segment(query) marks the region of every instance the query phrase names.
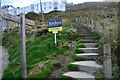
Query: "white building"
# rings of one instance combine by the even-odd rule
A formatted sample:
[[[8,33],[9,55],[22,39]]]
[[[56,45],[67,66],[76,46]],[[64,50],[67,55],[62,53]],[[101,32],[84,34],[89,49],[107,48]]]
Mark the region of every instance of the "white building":
[[[25,14],[29,12],[41,13],[41,10],[40,3],[36,4],[32,4],[29,6],[24,7],[20,8],[11,8],[13,9],[9,8],[11,9],[5,9],[9,7],[3,7],[3,9],[1,10],[6,11],[11,14],[16,15],[20,14],[21,13],[25,13]],[[65,4],[61,2],[55,1],[54,0],[50,2],[43,2],[42,5],[42,9],[43,13],[48,13],[55,10],[61,11],[65,11]]]

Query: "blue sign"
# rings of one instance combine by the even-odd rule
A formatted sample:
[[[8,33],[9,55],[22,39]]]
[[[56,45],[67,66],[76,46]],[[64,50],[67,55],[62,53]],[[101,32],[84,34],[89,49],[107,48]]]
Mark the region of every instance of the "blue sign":
[[[54,20],[56,19],[52,20],[49,20],[48,24],[48,28],[58,27],[62,26],[62,20],[60,19]]]

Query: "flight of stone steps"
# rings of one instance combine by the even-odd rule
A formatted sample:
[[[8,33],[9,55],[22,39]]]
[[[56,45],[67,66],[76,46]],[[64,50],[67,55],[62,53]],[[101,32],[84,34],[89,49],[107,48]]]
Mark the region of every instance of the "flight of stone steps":
[[[81,80],[88,79],[88,80],[90,79],[95,80],[95,74],[93,73],[97,72],[95,71],[101,68],[103,68],[103,66],[102,66],[97,63],[96,62],[95,60],[97,59],[99,55],[98,52],[98,44],[95,42],[97,42],[96,37],[96,35],[88,30],[88,29],[82,26],[81,25],[78,29],[80,33],[81,43],[85,45],[85,48],[78,48],[84,52],[85,53],[80,53],[76,54],[78,58],[79,57],[83,57],[88,59],[92,59],[93,60],[83,61],[78,61],[70,63],[70,64],[77,65],[80,71],[72,71],[64,73],[63,75],[74,79]]]

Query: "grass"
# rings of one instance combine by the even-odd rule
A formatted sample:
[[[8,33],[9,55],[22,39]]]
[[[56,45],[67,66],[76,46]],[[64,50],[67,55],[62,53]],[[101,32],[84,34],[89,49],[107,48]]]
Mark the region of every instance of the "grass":
[[[77,54],[84,53],[84,51],[78,48],[76,48],[74,52],[75,53]]]
[[[39,61],[45,61],[49,59],[50,58],[45,56],[52,55],[50,56],[55,57],[59,55],[60,54],[64,53],[64,50],[65,52],[68,48],[68,46],[58,46],[55,48],[53,44],[54,43],[54,39],[52,38],[54,38],[52,34],[47,34],[49,35],[44,35],[40,37],[35,37],[32,39],[27,40],[27,46],[26,44],[27,49],[25,50],[27,50],[26,55],[27,53],[27,64],[28,72],[37,65],[34,64],[41,62]],[[19,38],[20,39],[18,34],[16,33],[12,33],[8,34],[5,34],[5,37],[3,39],[3,45],[8,48],[10,57],[9,58],[10,62],[9,67],[5,72],[5,73],[4,77],[8,78],[15,77],[21,77],[20,71],[21,71],[20,53],[20,42]],[[63,42],[63,45],[65,41],[68,42],[66,41],[71,41],[66,37],[68,37],[67,34],[65,38],[65,36],[59,36],[59,42]],[[46,70],[45,72],[47,72]]]
[[[56,62],[52,64],[54,65],[53,66],[57,68],[58,68],[62,66],[60,62]]]
[[[79,71],[79,70],[78,66],[71,64],[70,63],[67,67],[67,70],[70,71]]]
[[[98,69],[95,73],[96,80],[103,80],[104,76],[104,72],[103,69]]]
[[[77,47],[75,48],[86,48],[84,47],[86,46],[81,43],[77,44]]]
[[[69,77],[64,76],[63,73],[60,73],[56,79],[54,80],[75,80]]]
[[[69,50],[69,46],[68,46],[71,41],[75,41],[78,37],[78,33],[74,33],[70,32],[63,28],[64,30],[64,32],[60,32],[58,33],[63,35],[57,35],[57,42],[58,46],[56,48],[54,45],[54,35],[51,33],[47,33],[44,35],[39,36],[35,35],[34,37],[29,35],[30,36],[26,36],[26,48],[27,64],[28,74],[30,74],[32,69],[33,69],[38,66],[38,65],[40,62],[44,62],[49,61],[59,56],[59,55],[64,53],[68,48]],[[7,50],[10,52],[8,52],[10,56],[9,55],[9,60],[10,62],[8,68],[7,68],[3,77],[4,78],[21,78],[21,69],[20,52],[20,36],[17,32],[13,32],[8,34],[6,33],[4,34],[3,39],[3,46],[4,46],[9,49]],[[33,72],[30,76],[27,77],[38,78],[46,78],[52,71],[54,67],[51,65],[53,62],[51,61],[51,63],[48,63],[41,67],[40,70],[41,72],[38,71],[35,75]],[[63,27],[65,27],[69,28],[70,22],[63,25]],[[60,66],[60,64],[59,63],[55,63],[54,62],[54,66]],[[71,29],[73,27],[71,26],[70,26]]]
[[[30,78],[39,78],[45,80],[43,79],[49,76],[49,73],[50,75],[53,69],[51,66],[44,66],[42,69],[42,73],[34,74],[29,77]]]
[[[89,59],[82,57],[76,57],[78,56],[74,53],[72,56],[72,60],[73,62],[76,61],[84,61],[91,60],[95,60],[93,59]]]

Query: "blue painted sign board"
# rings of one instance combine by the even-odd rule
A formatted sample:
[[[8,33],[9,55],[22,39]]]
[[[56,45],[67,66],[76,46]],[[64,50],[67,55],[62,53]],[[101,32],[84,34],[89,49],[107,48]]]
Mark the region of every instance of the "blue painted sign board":
[[[49,20],[48,24],[48,28],[51,28],[58,27],[62,26],[62,20],[60,19],[52,19],[54,20]]]

